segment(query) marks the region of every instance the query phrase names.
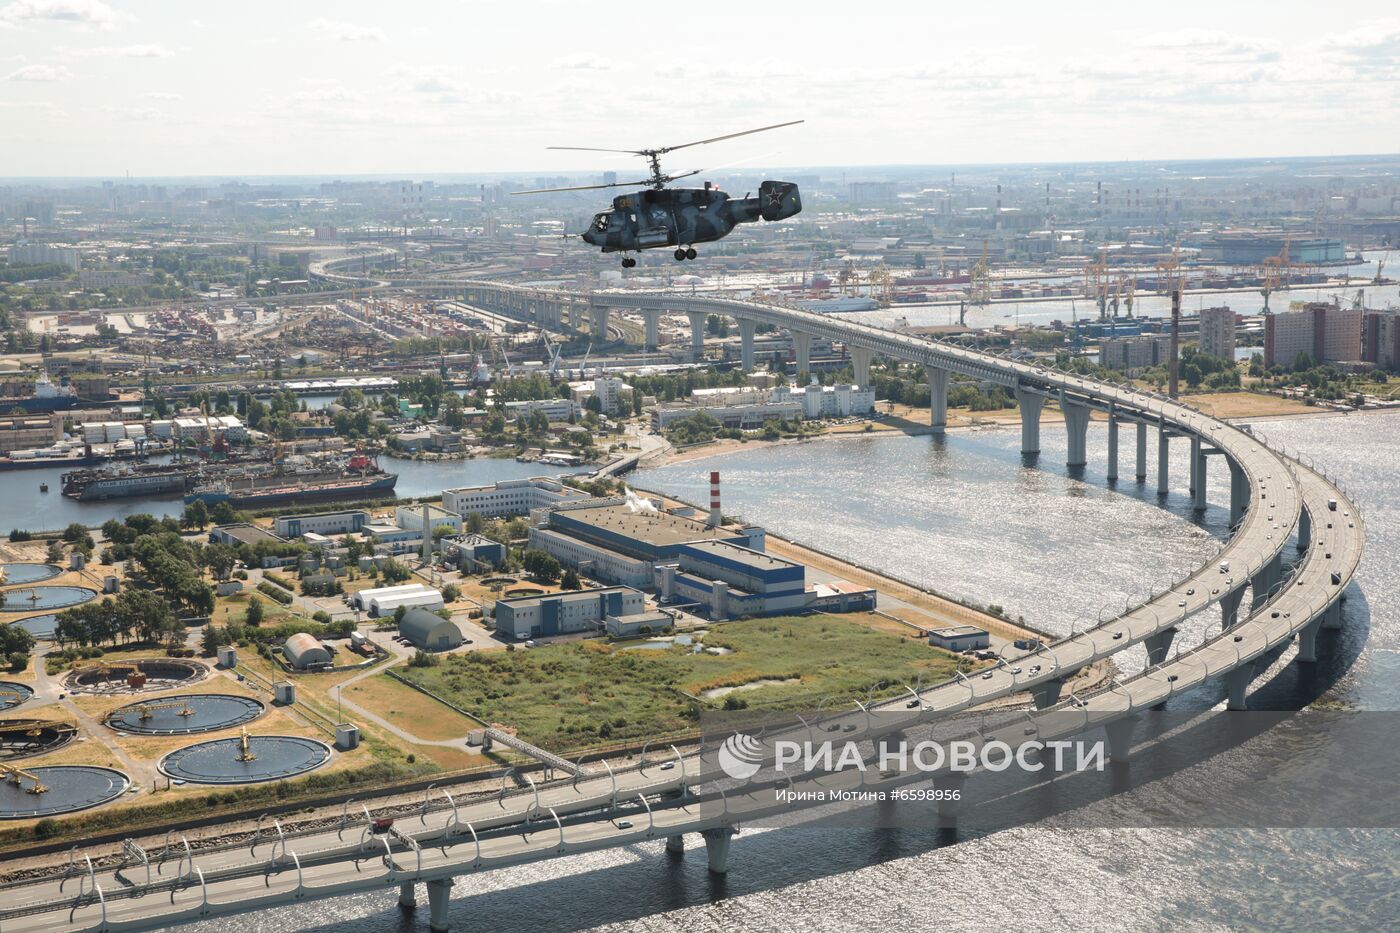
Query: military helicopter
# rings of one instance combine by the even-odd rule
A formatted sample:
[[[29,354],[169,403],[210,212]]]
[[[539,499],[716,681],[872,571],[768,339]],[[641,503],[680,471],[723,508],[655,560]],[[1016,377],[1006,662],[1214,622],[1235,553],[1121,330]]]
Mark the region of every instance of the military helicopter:
[[[624,153],[643,157],[650,163],[651,177],[644,180],[593,185],[523,190],[512,194],[528,194],[642,186],[648,190],[616,196],[611,209],[597,213],[582,239],[608,253],[673,247],[676,261],[696,259],[694,244],[719,240],[729,234],[737,224],[759,220],[773,221],[797,215],[802,208],[797,184],[778,181],[762,181],[757,197],[732,198],[706,181],[702,188],[666,188],[668,183],[706,171],[702,168],[671,176],[661,170],[659,157],[679,149],[706,144],[802,123],[797,120],[678,145],[638,150],[560,146],[547,148],[559,150]],[[626,269],[636,265],[636,258],[624,255],[621,262]]]

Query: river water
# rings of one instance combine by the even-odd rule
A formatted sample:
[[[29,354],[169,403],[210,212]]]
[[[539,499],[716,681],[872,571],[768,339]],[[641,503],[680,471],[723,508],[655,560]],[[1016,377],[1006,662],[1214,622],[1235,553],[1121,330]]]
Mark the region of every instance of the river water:
[[[185,509],[182,495],[129,498],[92,502],[80,502],[61,495],[61,475],[66,468],[54,467],[0,472],[0,534],[16,528],[34,531],[61,529],[74,522],[97,527],[108,519],[141,513],[178,516]],[[405,498],[438,495],[446,488],[494,483],[499,481],[580,471],[531,463],[519,463],[512,459],[486,459],[431,461],[400,460],[386,457],[380,461],[383,468],[399,475],[394,495]],[[48,483],[48,493],[40,492],[41,483]],[[288,505],[287,511],[297,511],[296,505]]]
[[[458,881],[449,918],[453,929],[538,930],[1043,930],[1280,930],[1394,929],[1400,843],[1392,830],[1071,830],[1029,826],[943,845],[933,834],[915,831],[803,829],[748,831],[735,840],[727,878],[709,877],[701,850],[672,861],[656,843],[491,873]],[[1090,438],[1090,465],[1080,478],[1064,469],[1063,431],[1047,425],[1039,466],[1023,465],[1016,430],[992,430],[933,438],[860,439],[755,449],[645,472],[637,483],[701,501],[710,469],[721,469],[725,508],[779,532],[982,602],[998,602],[1046,627],[1067,631],[1079,604],[1110,609],[1144,577],[1211,556],[1223,523],[1224,476],[1211,476],[1211,507],[1200,524],[1190,520],[1179,488],[1159,511],[1154,493],[1130,481],[1105,490],[1102,429]],[[1344,612],[1345,627],[1309,674],[1279,662],[1256,678],[1253,708],[1292,708],[1322,680],[1340,701],[1370,709],[1400,709],[1400,579],[1392,570],[1400,545],[1400,421],[1390,414],[1300,418],[1261,426],[1272,440],[1314,455],[1366,505],[1368,552]],[[391,891],[248,915],[236,924],[250,933],[310,929],[361,932],[424,930],[427,918],[400,915]],[[1209,708],[1224,697],[1219,686],[1209,685],[1172,700],[1178,708]],[[227,921],[193,927],[205,933],[230,929]],[[1186,461],[1173,461],[1174,484],[1180,486]]]

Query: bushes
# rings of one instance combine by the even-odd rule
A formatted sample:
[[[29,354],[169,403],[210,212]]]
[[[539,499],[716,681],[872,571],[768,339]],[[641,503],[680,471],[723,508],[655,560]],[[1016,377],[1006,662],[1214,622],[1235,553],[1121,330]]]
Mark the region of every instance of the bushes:
[[[265,581],[258,584],[257,590],[267,596],[273,599],[284,606],[292,603],[294,596],[292,593],[277,586],[270,582]]]
[[[263,574],[264,579],[273,583],[287,590],[291,591],[295,589],[295,585],[291,579],[273,571],[269,570],[265,570]]]
[[[14,529],[9,533],[9,540],[14,543],[32,541],[33,537],[32,533],[24,530]],[[51,820],[47,822],[53,822]]]

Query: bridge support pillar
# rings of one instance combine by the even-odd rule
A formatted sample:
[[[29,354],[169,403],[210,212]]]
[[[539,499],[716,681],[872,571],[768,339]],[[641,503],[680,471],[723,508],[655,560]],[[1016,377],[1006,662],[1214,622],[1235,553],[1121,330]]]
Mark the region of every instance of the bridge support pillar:
[[[659,345],[659,324],[661,312],[659,309],[643,309],[642,313],[644,318],[644,349],[649,351],[657,349]]]
[[[1158,429],[1157,489],[1157,495],[1166,496],[1169,491],[1169,436],[1164,422],[1159,422]]]
[[[398,905],[405,910],[412,910],[416,908],[417,904],[415,890],[415,885],[412,881],[400,885],[398,901]]]
[[[1147,475],[1146,461],[1147,439],[1147,424],[1140,421],[1136,425],[1136,458],[1135,477],[1137,482],[1144,483]]]
[[[1300,551],[1306,551],[1312,543],[1312,520],[1310,512],[1305,508],[1301,509],[1299,515],[1297,549]]]
[[[683,854],[685,850],[684,836],[679,834],[666,837],[665,850],[668,854]]]
[[[1250,580],[1252,592],[1251,604],[1252,610],[1256,610],[1266,602],[1281,578],[1281,554],[1262,566]]]
[[[854,382],[858,388],[867,388],[869,384],[869,373],[873,352],[869,349],[851,346],[849,350],[852,362]]]
[[[1110,761],[1115,764],[1126,764],[1129,758],[1131,747],[1131,735],[1134,724],[1132,718],[1126,717],[1109,721],[1104,726],[1108,742]]]
[[[1244,590],[1241,586],[1223,593],[1220,600],[1222,615],[1222,631],[1226,631],[1238,624],[1238,610],[1242,600]]]
[[[790,332],[794,344],[796,372],[797,378],[801,380],[809,376],[811,369],[810,358],[812,339],[812,335],[794,330]]]
[[[1108,416],[1107,473],[1106,477],[1110,482],[1117,481],[1119,474],[1119,422],[1115,411],[1111,408]]]
[[[1088,406],[1069,400],[1062,394],[1060,398],[1060,404],[1066,425],[1068,445],[1067,466],[1074,467],[1087,465],[1087,429],[1090,413]]]
[[[447,918],[453,879],[449,877],[428,881],[426,885],[429,899],[430,913],[430,921],[429,928],[432,933],[447,933],[449,928]]]
[[[1230,521],[1231,527],[1239,523],[1248,507],[1250,493],[1247,475],[1241,467],[1230,459],[1229,464],[1231,482]]]
[[[1333,603],[1325,612],[1322,623],[1322,628],[1332,630],[1338,630],[1343,627],[1341,611],[1341,601]]]
[[[1227,709],[1238,711],[1247,710],[1247,689],[1253,675],[1253,662],[1247,662],[1239,667],[1227,672],[1224,679],[1227,687]]]
[[[1164,661],[1177,633],[1176,628],[1169,628],[1149,636],[1145,640],[1145,646],[1147,653],[1149,665],[1155,665],[1160,664]]]
[[[935,798],[940,827],[956,827],[963,802],[966,773],[959,771],[938,773],[932,781],[935,791],[943,792]]]
[[[1317,635],[1322,626],[1323,617],[1319,616],[1300,630],[1297,660],[1303,663],[1313,663],[1317,661],[1316,650]]]
[[[691,352],[693,360],[698,361],[703,359],[706,315],[701,312],[688,312],[687,316],[690,324],[691,334]]]
[[[591,334],[596,341],[607,341],[609,311],[608,307],[590,307],[590,314]]]
[[[707,851],[708,869],[711,873],[720,875],[727,874],[731,839],[737,832],[731,827],[727,826],[704,831],[702,835],[705,841]]]
[[[752,372],[754,368],[754,342],[756,322],[751,319],[739,318],[738,323],[741,339],[741,369],[746,373]]]
[[[927,365],[926,370],[930,390],[931,428],[934,434],[941,434],[945,432],[947,423],[948,380],[949,374],[948,370]]]
[[[1022,454],[1040,453],[1040,415],[1045,400],[1043,396],[1022,390],[1019,386],[1013,391],[1020,411],[1022,431]]]
[[[1198,510],[1205,509],[1205,478],[1206,464],[1202,449],[1201,440],[1198,435],[1191,435],[1189,491],[1193,499],[1193,508]]]
[[[1056,677],[1031,687],[1031,692],[1035,707],[1039,709],[1045,709],[1054,705],[1058,702],[1065,683],[1064,679]]]

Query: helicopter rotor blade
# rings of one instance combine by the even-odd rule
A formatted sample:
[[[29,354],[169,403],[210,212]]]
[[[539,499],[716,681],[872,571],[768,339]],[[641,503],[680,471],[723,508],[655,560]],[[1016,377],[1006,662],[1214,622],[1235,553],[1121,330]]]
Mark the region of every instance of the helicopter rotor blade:
[[[682,148],[711,143],[798,124],[806,122],[804,120],[795,120],[782,123],[715,137],[673,146],[663,147],[654,151],[658,154],[664,154]]]
[[[648,186],[652,184],[652,180],[647,180],[588,185],[523,190],[510,192],[511,195],[515,195],[590,190],[617,187]]]
[[[637,155],[642,152],[634,150],[627,150],[607,148],[564,146],[547,146],[547,150],[589,151],[596,152],[606,152],[630,154]]]

